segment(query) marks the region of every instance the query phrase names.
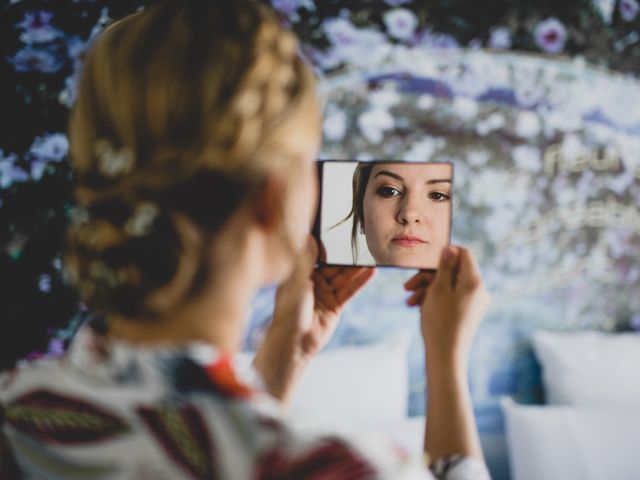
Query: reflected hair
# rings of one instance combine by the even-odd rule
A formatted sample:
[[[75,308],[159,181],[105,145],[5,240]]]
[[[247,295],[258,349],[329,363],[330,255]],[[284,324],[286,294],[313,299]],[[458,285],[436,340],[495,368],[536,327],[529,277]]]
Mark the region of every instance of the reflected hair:
[[[352,201],[351,208],[347,216],[331,228],[335,228],[352,218],[351,239],[351,246],[353,261],[355,265],[359,254],[357,237],[360,230],[364,231],[365,226],[364,217],[364,198],[367,186],[374,164],[371,162],[359,162],[354,171],[352,182]]]

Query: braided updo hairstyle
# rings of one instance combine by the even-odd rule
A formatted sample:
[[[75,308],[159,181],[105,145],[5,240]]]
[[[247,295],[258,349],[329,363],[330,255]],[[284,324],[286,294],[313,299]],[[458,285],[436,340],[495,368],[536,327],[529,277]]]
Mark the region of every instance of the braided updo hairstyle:
[[[313,75],[299,55],[297,41],[265,6],[249,0],[167,0],[113,24],[95,42],[87,56],[69,129],[78,205],[68,236],[66,267],[86,304],[97,311],[137,318],[156,318],[197,293],[209,276],[206,246],[238,207],[257,189],[271,171],[279,170],[295,176],[296,160],[309,142],[316,141],[319,129],[319,115]],[[167,287],[176,283],[184,286],[176,290]]]

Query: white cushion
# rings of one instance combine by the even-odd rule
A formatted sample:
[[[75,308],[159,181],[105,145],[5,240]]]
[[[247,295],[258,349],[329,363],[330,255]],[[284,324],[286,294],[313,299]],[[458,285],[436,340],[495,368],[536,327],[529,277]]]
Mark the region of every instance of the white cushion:
[[[640,407],[640,335],[633,333],[617,334],[589,331],[566,333],[559,333],[540,331],[533,335],[533,344],[536,355],[542,367],[542,371],[547,403],[552,404],[634,407]]]
[[[503,399],[502,404],[505,422],[512,480],[594,480],[598,479],[617,480],[628,480],[639,478],[640,466],[640,456],[637,451],[637,446],[640,442],[640,408],[624,409],[617,407],[529,406],[519,405],[508,399]]]
[[[291,409],[294,415],[313,415],[329,423],[343,423],[375,425],[383,425],[400,421],[407,417],[409,384],[408,355],[410,336],[408,332],[399,332],[374,344],[362,346],[348,346],[331,349],[320,353],[309,365],[294,394]]]

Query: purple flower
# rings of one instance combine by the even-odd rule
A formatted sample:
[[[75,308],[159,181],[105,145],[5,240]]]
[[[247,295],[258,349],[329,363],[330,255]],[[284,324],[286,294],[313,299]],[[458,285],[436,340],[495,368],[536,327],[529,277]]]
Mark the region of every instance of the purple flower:
[[[12,154],[5,156],[2,150],[0,150],[0,188],[9,188],[13,183],[22,182],[29,180],[29,176],[27,172],[16,166],[17,156]]]
[[[630,22],[634,20],[637,16],[639,12],[640,6],[636,0],[621,0],[619,5],[619,9],[621,16],[625,21]]]
[[[540,22],[535,28],[534,33],[535,41],[539,48],[545,52],[550,53],[559,53],[564,49],[567,37],[567,33],[565,27],[558,19],[551,17]]]
[[[402,5],[404,5],[412,2],[412,0],[384,0],[385,3],[390,6],[395,7]]]
[[[418,45],[427,49],[445,49],[458,48],[460,45],[454,37],[446,34],[435,33],[428,29],[427,28],[420,36],[417,43]]]
[[[18,72],[24,72],[37,71],[43,73],[54,73],[61,69],[63,64],[62,60],[50,52],[46,50],[27,47],[17,52],[14,57],[8,59],[10,61]]]
[[[403,8],[396,8],[385,13],[383,18],[387,31],[391,37],[401,40],[410,40],[414,35],[418,21],[416,15],[410,10]]]
[[[62,133],[56,133],[36,138],[34,142],[30,148],[30,152],[36,157],[42,160],[51,161],[59,161],[65,158],[69,149],[69,144],[66,135]]]
[[[23,42],[28,44],[49,42],[63,35],[61,32],[53,27],[50,23],[53,16],[50,12],[42,11],[36,11],[32,12],[26,12],[25,15],[24,20],[15,26],[25,29],[20,38]]]

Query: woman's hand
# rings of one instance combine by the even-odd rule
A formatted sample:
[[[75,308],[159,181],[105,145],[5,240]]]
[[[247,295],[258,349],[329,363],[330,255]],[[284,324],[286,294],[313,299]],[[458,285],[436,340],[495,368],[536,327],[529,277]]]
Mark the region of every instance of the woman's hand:
[[[433,460],[457,454],[483,459],[468,388],[467,371],[468,354],[479,323],[489,307],[490,297],[484,287],[478,267],[470,251],[463,247],[444,247],[437,272],[420,272],[405,284],[405,288],[413,292],[407,303],[421,306],[421,327],[426,349],[426,369],[428,386],[427,407],[427,429],[425,435],[425,449]]]
[[[298,257],[292,274],[277,290],[273,319],[254,361],[255,368],[261,373],[270,393],[284,402],[288,401],[294,385],[310,359],[328,343],[337,325],[344,306],[370,280],[374,273],[373,268],[343,267],[326,267],[314,268],[317,255],[317,245],[313,237],[309,237],[307,248]]]
[[[445,355],[454,354],[467,354],[470,348],[478,326],[490,305],[490,296],[485,289],[479,269],[471,252],[467,248],[456,246],[448,246],[443,249],[440,264],[437,272],[420,272],[405,283],[405,288],[413,292],[407,301],[409,305],[421,307],[421,328],[426,347],[434,353]]]

